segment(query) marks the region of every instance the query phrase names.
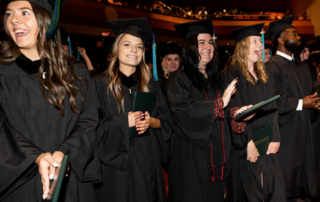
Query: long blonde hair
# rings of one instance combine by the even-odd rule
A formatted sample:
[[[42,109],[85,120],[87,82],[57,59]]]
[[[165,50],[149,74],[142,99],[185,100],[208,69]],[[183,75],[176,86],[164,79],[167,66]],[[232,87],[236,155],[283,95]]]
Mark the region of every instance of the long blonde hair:
[[[165,78],[169,78],[170,74],[170,73],[167,69],[166,65],[165,64],[165,60],[167,59],[167,55],[166,54],[162,61],[161,65],[164,73]]]
[[[119,47],[119,43],[125,34],[126,33],[122,34],[121,34],[116,38],[114,43],[112,47],[112,55],[108,68],[103,74],[105,74],[110,80],[107,91],[109,97],[109,93],[110,91],[117,101],[117,107],[119,115],[122,109],[124,113],[125,112],[124,105],[124,95],[119,72],[120,71],[119,66],[118,51]],[[145,50],[144,50],[142,59],[140,63],[136,69],[136,73],[138,82],[138,91],[147,92],[149,92],[148,86],[147,86],[149,81],[151,77],[151,74],[150,69],[145,62]]]
[[[250,41],[250,37],[246,37],[237,43],[236,46],[235,51],[232,57],[231,64],[230,66],[234,66],[234,65],[238,64],[242,70],[243,73],[247,80],[248,81],[254,85],[257,83],[254,80],[251,76],[247,68],[248,67],[248,63],[247,59],[249,55],[249,51],[251,42]],[[265,67],[262,58],[263,58],[262,54],[261,54],[258,61],[254,64],[254,69],[257,75],[258,79],[262,81],[264,83],[266,83],[268,78],[265,71]]]

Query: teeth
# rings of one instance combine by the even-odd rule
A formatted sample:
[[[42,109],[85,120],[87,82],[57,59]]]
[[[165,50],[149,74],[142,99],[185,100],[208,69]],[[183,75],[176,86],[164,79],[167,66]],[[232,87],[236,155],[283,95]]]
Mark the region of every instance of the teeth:
[[[30,31],[22,30],[16,30],[15,33],[17,34],[24,33],[28,33]]]

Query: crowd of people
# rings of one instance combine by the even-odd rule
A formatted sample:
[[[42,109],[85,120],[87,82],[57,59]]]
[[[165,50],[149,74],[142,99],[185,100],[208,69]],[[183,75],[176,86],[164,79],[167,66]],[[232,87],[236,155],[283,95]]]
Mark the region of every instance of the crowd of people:
[[[8,0],[3,24],[9,39],[2,42],[0,48],[0,201],[6,202],[25,201],[41,201],[50,199],[52,192],[51,182],[56,179],[56,170],[61,164],[63,157],[68,156],[68,163],[59,198],[60,202],[100,202],[104,201],[121,202],[127,201],[140,202],[191,201],[246,202],[296,202],[298,198],[308,201],[320,201],[320,156],[318,151],[320,118],[320,80],[316,69],[308,65],[309,50],[292,24],[294,16],[270,22],[265,38],[271,40],[276,51],[273,55],[264,44],[260,33],[264,23],[232,29],[231,35],[235,40],[235,50],[223,71],[219,72],[218,48],[212,35],[214,27],[210,18],[174,25],[175,30],[184,41],[183,47],[172,41],[159,44],[155,50],[153,31],[146,18],[107,20],[113,34],[107,33],[96,42],[94,50],[89,55],[83,47],[72,51],[69,34],[58,26],[58,18],[65,1],[33,0]],[[274,101],[257,109],[252,106],[274,97]],[[152,105],[152,111],[132,110],[141,105]],[[165,187],[164,172],[169,173],[169,186]]]
[[[120,0],[116,1],[112,0],[91,0],[105,3],[120,6],[157,13],[179,17],[189,19],[195,19],[193,20],[210,18],[214,19],[233,20],[256,20],[260,19],[277,20],[288,17],[292,16],[289,10],[285,11],[252,11],[248,10],[238,11],[238,9],[214,9],[210,6],[207,7],[203,6],[196,7],[188,6],[185,7],[180,5],[168,5],[158,0],[143,2],[141,1],[137,4],[125,1]],[[310,19],[306,12],[299,16],[296,16],[296,20],[310,20]]]

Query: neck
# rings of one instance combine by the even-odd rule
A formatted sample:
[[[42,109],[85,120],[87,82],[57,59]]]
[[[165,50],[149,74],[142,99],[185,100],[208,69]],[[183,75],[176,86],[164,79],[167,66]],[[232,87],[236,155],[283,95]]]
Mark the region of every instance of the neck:
[[[120,64],[119,68],[122,73],[128,77],[133,74],[135,73],[136,69],[136,67],[127,66],[123,65]]]
[[[32,61],[39,60],[40,58],[40,56],[37,50],[38,49],[20,49],[20,52]]]
[[[198,66],[199,72],[203,74],[207,79],[208,77],[206,71],[206,66],[199,64]]]
[[[252,76],[256,77],[255,71],[254,68],[254,64],[253,63],[248,61],[248,69],[247,67],[248,71],[252,74]]]
[[[283,46],[279,46],[278,49],[280,51],[290,56],[292,56],[292,53]]]

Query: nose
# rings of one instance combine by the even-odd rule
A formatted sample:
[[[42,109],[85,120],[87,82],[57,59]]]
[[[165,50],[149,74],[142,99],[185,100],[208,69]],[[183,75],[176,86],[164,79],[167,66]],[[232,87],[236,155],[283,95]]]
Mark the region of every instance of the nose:
[[[137,52],[137,47],[136,46],[132,46],[131,51],[131,52],[135,52],[133,53]]]
[[[10,23],[14,25],[15,24],[20,24],[20,20],[18,16],[19,15],[14,14],[13,15],[10,22],[12,22]]]

